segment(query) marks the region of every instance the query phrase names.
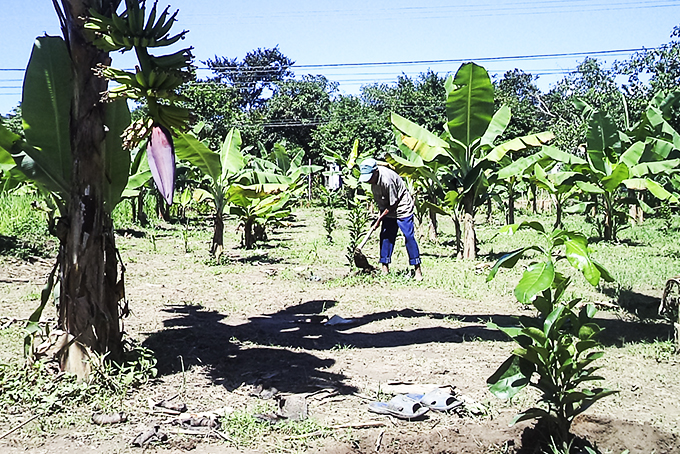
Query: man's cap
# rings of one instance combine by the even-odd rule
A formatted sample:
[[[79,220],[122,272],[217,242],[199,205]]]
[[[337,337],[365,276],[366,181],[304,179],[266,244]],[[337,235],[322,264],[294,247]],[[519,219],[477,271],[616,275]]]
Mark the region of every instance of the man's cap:
[[[360,173],[359,181],[364,183],[369,181],[374,171],[377,170],[378,165],[376,160],[372,158],[367,158],[359,165]]]

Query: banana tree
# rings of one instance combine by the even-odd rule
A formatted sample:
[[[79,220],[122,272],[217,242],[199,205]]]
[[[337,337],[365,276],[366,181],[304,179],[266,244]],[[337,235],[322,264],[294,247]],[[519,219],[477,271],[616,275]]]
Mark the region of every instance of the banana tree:
[[[127,181],[130,156],[122,147],[121,134],[131,121],[125,101],[104,105],[99,102],[100,92],[105,90],[105,82],[95,77],[90,70],[102,55],[95,49],[69,48],[61,37],[41,37],[36,40],[25,76],[22,104],[25,139],[0,126],[0,146],[10,153],[20,171],[45,193],[50,194],[58,209],[59,219],[53,230],[60,241],[58,260],[60,295],[58,310],[59,327],[66,333],[65,347],[60,353],[61,368],[83,376],[87,374],[86,364],[82,361],[88,349],[101,353],[109,352],[111,359],[120,359],[122,353],[121,332],[119,326],[119,290],[123,284],[122,275],[118,279],[118,264],[110,214],[119,200]],[[31,322],[37,322],[49,295],[48,290]],[[79,83],[92,84],[93,90],[87,91],[74,81],[73,70]],[[80,36],[83,30],[71,23],[73,36]],[[28,330],[35,332],[37,324],[29,323]],[[77,5],[65,5],[72,13]]]
[[[93,351],[115,361],[121,361],[123,350],[120,320],[126,309],[118,305],[124,294],[124,274],[118,272],[118,252],[115,245],[111,214],[127,184],[130,156],[120,137],[131,122],[125,100],[109,96],[110,103],[102,101],[102,93],[110,94],[105,68],[110,61],[109,51],[135,48],[138,54],[146,52],[146,45],[166,45],[159,33],[165,30],[167,15],[162,15],[163,30],[155,29],[154,19],[144,22],[145,13],[138,0],[126,0],[127,11],[120,15],[116,13],[121,0],[62,0],[53,2],[66,38],[44,36],[36,40],[25,76],[22,103],[25,140],[0,126],[0,147],[9,152],[21,172],[54,199],[60,215],[54,230],[60,242],[57,264],[50,275],[40,306],[30,318],[28,332],[38,331],[37,323],[54,286],[59,286],[58,325],[64,333],[58,356],[63,369],[83,377],[89,373],[86,357]],[[165,93],[140,92],[140,99],[171,97],[170,90]],[[107,42],[116,26],[113,17],[128,30],[118,32],[113,44]],[[172,148],[152,140],[152,146],[166,155]],[[129,39],[135,34],[137,41],[126,47],[115,40]],[[89,27],[96,18],[102,26],[96,30]],[[153,43],[140,41],[143,34],[154,39]],[[169,160],[163,154],[159,163],[164,164]]]
[[[680,158],[666,159],[670,156],[678,156],[680,144],[680,136],[661,121],[657,124],[664,133],[649,127],[650,119],[657,119],[661,116],[658,107],[653,104],[648,107],[640,124],[627,132],[619,131],[609,115],[584,105],[584,111],[588,119],[587,146],[587,161],[573,166],[573,170],[582,174],[586,181],[577,181],[576,185],[586,195],[592,197],[574,208],[581,210],[602,210],[600,223],[603,227],[603,238],[607,241],[616,240],[618,231],[625,227],[629,216],[628,207],[632,204],[640,204],[639,199],[628,196],[622,188],[633,190],[647,190],[659,199],[677,201],[677,197],[665,189],[653,179],[654,176],[671,172],[680,164]]]
[[[256,210],[259,208],[244,199],[257,199],[293,188],[305,172],[321,169],[317,166],[298,166],[301,156],[284,162],[283,156],[278,156],[288,175],[282,174],[283,170],[275,163],[256,158],[244,152],[251,147],[242,148],[242,139],[238,129],[232,128],[225,139],[218,153],[211,150],[207,143],[200,141],[193,133],[180,134],[176,142],[175,151],[178,159],[186,161],[195,166],[206,176],[206,182],[193,194],[197,200],[211,200],[214,205],[214,231],[210,251],[211,255],[218,257],[222,254],[224,243],[224,214],[233,197],[241,207]],[[237,184],[246,189],[240,192],[231,188]],[[252,243],[246,242],[247,247],[252,247]],[[256,185],[257,190],[249,189]],[[247,238],[252,236],[250,231]]]
[[[229,209],[230,214],[236,215],[239,219],[243,234],[242,245],[247,249],[252,249],[257,241],[266,239],[265,229],[267,224],[290,216],[290,210],[285,208],[290,199],[290,193],[284,192],[272,194],[271,188],[266,190],[264,185],[252,185],[246,186],[235,184],[229,189],[229,198],[231,205]]]
[[[195,197],[200,200],[210,199],[214,205],[214,230],[210,250],[210,254],[219,258],[222,253],[224,242],[224,214],[227,203],[227,192],[232,183],[241,176],[247,164],[247,160],[241,150],[242,141],[238,129],[231,129],[221,147],[219,153],[212,151],[205,142],[199,141],[195,135],[190,133],[180,134],[175,143],[175,150],[177,158],[188,162],[198,168],[208,180],[195,194]]]
[[[499,163],[500,167],[495,175],[494,184],[505,188],[507,192],[506,219],[506,224],[515,224],[515,195],[517,191],[517,186],[523,182],[530,182],[530,172],[534,165],[536,165],[545,158],[538,152],[531,155],[522,157],[515,160],[511,159],[507,154]]]
[[[553,225],[554,230],[563,228],[563,208],[566,201],[578,191],[577,182],[583,180],[583,176],[580,173],[568,170],[556,171],[556,166],[546,166],[552,170],[548,173],[541,163],[535,163],[533,169],[533,173],[530,178],[536,186],[548,192],[551,196],[555,204],[556,210],[555,221]],[[548,155],[562,152],[549,146],[544,146],[541,153]],[[573,155],[570,155],[569,160],[581,159]]]
[[[477,208],[483,201],[488,188],[487,172],[510,151],[517,151],[532,146],[538,146],[552,139],[553,135],[547,132],[516,138],[494,147],[494,142],[502,134],[509,124],[511,114],[509,108],[501,107],[494,115],[494,89],[487,72],[484,68],[473,63],[466,63],[461,66],[455,75],[448,78],[445,84],[447,95],[445,105],[448,122],[444,125],[444,132],[441,137],[410,121],[394,113],[390,118],[397,131],[397,139],[419,155],[425,161],[437,160],[443,164],[450,165],[450,174],[455,185],[460,195],[458,202],[462,205],[464,238],[463,249],[463,258],[470,259],[476,258],[477,243],[474,220]]]
[[[519,181],[525,180],[529,183],[548,192],[551,196],[556,207],[556,216],[554,228],[562,228],[562,208],[566,199],[579,189],[575,185],[576,181],[584,180],[583,176],[577,172],[559,169],[563,165],[584,164],[586,161],[574,155],[563,152],[552,146],[543,145],[540,151],[532,155],[523,157],[509,163],[497,171],[496,179],[508,186],[510,192]],[[509,198],[508,224],[514,224],[512,198]]]

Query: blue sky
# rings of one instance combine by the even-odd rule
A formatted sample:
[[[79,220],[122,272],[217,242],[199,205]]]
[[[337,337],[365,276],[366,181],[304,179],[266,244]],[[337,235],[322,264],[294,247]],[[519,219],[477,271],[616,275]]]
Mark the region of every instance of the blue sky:
[[[680,0],[497,0],[459,1],[421,0],[417,2],[401,0],[347,0],[343,2],[319,0],[229,2],[216,0],[160,0],[159,6],[171,5],[180,11],[176,28],[190,30],[181,47],[193,46],[198,68],[205,67],[199,62],[217,56],[241,58],[252,49],[278,46],[281,51],[296,63],[295,74],[320,74],[340,83],[340,93],[357,94],[361,85],[394,82],[399,74],[413,76],[431,69],[443,75],[456,71],[462,61],[474,60],[486,67],[493,75],[517,68],[539,75],[538,86],[545,91],[589,54],[610,65],[613,61],[627,59],[631,53],[597,54],[593,52],[657,47],[669,41],[673,27],[680,24]],[[23,72],[13,70],[25,68],[35,36],[61,34],[51,0],[3,0],[3,26],[0,30],[0,114],[8,114],[19,102]],[[130,53],[126,55],[113,54],[114,66],[128,68],[135,64]],[[557,57],[531,57],[549,54],[579,54]],[[199,71],[199,76],[206,77],[208,71]],[[415,62],[407,64],[388,64],[394,62]]]

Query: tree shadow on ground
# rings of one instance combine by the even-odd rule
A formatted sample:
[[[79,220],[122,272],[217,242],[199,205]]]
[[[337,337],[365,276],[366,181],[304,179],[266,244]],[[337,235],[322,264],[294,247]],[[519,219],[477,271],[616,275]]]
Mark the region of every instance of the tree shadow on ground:
[[[609,313],[605,313],[597,317],[596,321],[603,330],[598,337],[598,341],[605,346],[610,346],[621,347],[627,343],[632,343],[664,341],[672,340],[674,335],[673,325],[663,320],[649,320],[645,321],[637,320],[623,320]]]
[[[245,264],[250,264],[254,265],[258,264],[271,265],[283,263],[283,259],[269,256],[269,254],[265,252],[266,253],[260,253],[245,257],[241,257],[233,259],[234,262]]]
[[[328,311],[338,303],[334,300],[311,300],[275,313],[251,317],[244,322],[228,323],[227,316],[216,311],[204,309],[200,306],[178,305],[167,306],[163,311],[171,315],[164,323],[164,329],[150,334],[142,345],[156,352],[159,374],[166,375],[181,372],[195,366],[207,366],[213,381],[231,390],[238,388],[242,383],[276,387],[279,391],[295,393],[317,391],[319,384],[330,384],[349,393],[356,391],[353,387],[342,384],[348,377],[327,371],[336,362],[313,353],[345,346],[357,348],[375,348],[432,343],[457,343],[478,339],[502,341],[505,337],[501,332],[487,329],[481,316],[454,316],[450,314],[428,313],[409,309],[386,311],[356,318],[346,325],[326,325]],[[454,328],[434,327],[376,332],[360,332],[355,329],[377,321],[398,318],[456,318],[453,322],[466,321],[475,325]],[[510,316],[483,316],[500,324],[510,323]]]
[[[149,335],[144,345],[156,352],[160,375],[173,374],[194,366],[207,366],[213,381],[233,391],[243,383],[255,385],[275,386],[279,391],[296,393],[316,390],[320,383],[329,383],[353,393],[353,388],[343,384],[346,376],[328,371],[335,361],[315,352],[330,351],[336,348],[349,347],[360,349],[385,348],[433,343],[460,343],[468,341],[485,341],[510,342],[503,332],[486,327],[488,322],[503,326],[516,326],[515,317],[507,315],[435,313],[408,309],[377,312],[350,319],[337,319],[339,324],[329,324],[333,308],[338,302],[334,300],[310,300],[274,313],[254,316],[244,320],[229,321],[225,315],[213,310],[205,310],[200,306],[174,305],[162,310],[172,316],[164,321],[164,329]],[[623,320],[610,317],[597,317],[596,322],[605,329],[600,339],[603,344],[620,346],[625,342],[651,341],[661,339],[667,340],[673,334],[670,326]],[[360,328],[376,322],[398,319],[440,320],[452,326],[434,326],[376,331]]]
[[[56,241],[48,241],[41,245],[39,242],[34,242],[29,239],[10,236],[0,235],[0,255],[5,256],[12,256],[24,259],[28,259],[34,257],[46,258],[52,255],[51,249],[55,247]]]
[[[658,313],[660,301],[660,297],[653,296],[627,289],[613,286],[607,286],[602,289],[603,293],[611,298],[622,309],[628,313],[642,320],[657,320],[662,318]]]
[[[124,237],[143,238],[147,236],[147,232],[131,228],[120,228],[122,229],[117,229],[115,230],[115,234],[119,236]]]
[[[219,384],[232,391],[243,384],[262,385],[266,387],[274,386],[281,391],[295,393],[315,391],[319,383],[332,383],[349,394],[356,389],[342,385],[345,376],[326,371],[335,363],[333,359],[323,359],[304,351],[293,351],[273,345],[256,344],[248,338],[239,339],[235,336],[234,327],[223,322],[226,316],[215,311],[204,310],[199,306],[186,306],[174,305],[163,309],[174,316],[164,322],[165,329],[152,334],[143,342],[144,346],[153,350],[158,361],[159,375],[167,375],[185,371],[194,366],[206,366],[213,382]],[[253,326],[253,337],[257,338],[263,334],[257,332],[266,328],[262,326]]]

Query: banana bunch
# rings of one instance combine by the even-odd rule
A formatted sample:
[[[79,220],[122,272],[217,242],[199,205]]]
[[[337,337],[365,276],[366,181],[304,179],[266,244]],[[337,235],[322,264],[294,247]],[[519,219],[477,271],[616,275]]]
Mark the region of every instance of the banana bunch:
[[[124,147],[129,150],[133,150],[147,137],[151,130],[153,123],[153,119],[147,118],[149,119],[139,119],[131,123],[124,131],[121,135]]]
[[[188,129],[188,124],[190,120],[190,113],[188,109],[172,104],[161,104],[150,98],[148,104],[150,116],[160,124],[170,130],[176,129],[180,131],[184,131]]]
[[[184,83],[194,78],[191,63],[193,59],[192,46],[167,55],[150,55],[147,48],[169,46],[184,38],[187,30],[171,36],[170,31],[179,11],[169,14],[169,5],[159,15],[156,0],[151,8],[147,18],[146,0],[125,0],[126,10],[120,15],[114,10],[109,16],[90,8],[89,17],[85,18],[85,30],[94,45],[105,51],[127,51],[134,48],[141,66],[137,66],[135,73],[105,66],[94,69],[99,76],[112,80],[120,84],[104,93],[103,99],[129,98],[147,101],[150,116],[159,123],[169,129],[185,130],[189,121],[189,111],[173,104],[182,98],[176,90]],[[159,100],[170,101],[158,103]]]
[[[143,1],[141,8],[139,0],[126,0],[127,9],[119,16],[114,10],[109,17],[92,8],[89,12],[91,17],[86,18],[85,29],[93,43],[105,51],[130,50],[134,47],[161,47],[171,45],[184,38],[188,31],[185,30],[171,37],[169,33],[179,11],[179,9],[169,17],[169,5],[157,18],[157,0],[153,5],[146,19],[146,8]]]
[[[193,59],[192,51],[194,47],[190,47],[178,51],[172,54],[157,56],[150,55],[151,62],[154,67],[169,70],[181,70],[190,66]]]

